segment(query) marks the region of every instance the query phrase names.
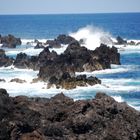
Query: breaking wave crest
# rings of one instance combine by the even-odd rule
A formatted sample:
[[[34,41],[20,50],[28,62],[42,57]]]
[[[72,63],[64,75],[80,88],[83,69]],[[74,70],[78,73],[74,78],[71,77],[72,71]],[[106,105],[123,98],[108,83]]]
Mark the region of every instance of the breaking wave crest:
[[[70,33],[70,36],[74,37],[75,39],[80,40],[82,39],[84,41],[85,45],[88,49],[93,50],[97,47],[99,47],[101,43],[106,44],[111,44],[113,43],[112,38],[113,38],[111,34],[109,32],[105,32],[104,30],[97,27],[96,27],[89,25],[88,26],[81,28],[76,32],[72,33]]]

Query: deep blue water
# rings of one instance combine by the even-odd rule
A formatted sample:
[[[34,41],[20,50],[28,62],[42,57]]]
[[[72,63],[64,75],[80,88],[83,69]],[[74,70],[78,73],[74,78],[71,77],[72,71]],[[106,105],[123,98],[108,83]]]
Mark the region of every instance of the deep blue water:
[[[4,35],[11,34],[21,38],[28,39],[36,39],[34,38],[41,39],[54,38],[60,34],[67,34],[70,32],[76,32],[80,28],[84,27],[88,25],[92,25],[99,28],[111,33],[114,37],[119,35],[123,37],[123,38],[140,40],[140,13],[127,13],[123,14],[86,14],[52,15],[14,15],[12,16],[8,15],[4,16],[0,15],[0,34]],[[101,79],[107,79],[105,83],[107,86],[111,84],[111,88],[101,89],[96,90],[96,88],[86,90],[71,91],[74,93],[69,92],[70,96],[76,99],[84,98],[92,98],[98,90],[104,91],[113,96],[120,96],[123,100],[140,109],[140,49],[132,53],[128,51],[127,53],[121,53],[121,64],[120,68],[127,69],[129,70],[115,73],[101,74],[97,74],[96,76]],[[5,71],[2,73],[1,71],[0,75],[4,75]],[[115,83],[117,87],[112,88]]]
[[[110,32],[111,34],[115,36],[119,35],[125,38],[132,39],[139,39],[140,35],[140,13],[128,13],[120,14],[122,13],[118,14],[73,14],[53,15],[18,15],[8,16],[10,15],[5,16],[1,15],[0,18],[0,34],[4,34],[5,35],[10,33],[15,35],[16,36],[27,39],[32,38],[53,38],[62,33],[66,34],[70,32],[74,32],[78,30],[79,28],[84,27],[87,25],[93,25],[97,27],[102,28],[106,31]]]

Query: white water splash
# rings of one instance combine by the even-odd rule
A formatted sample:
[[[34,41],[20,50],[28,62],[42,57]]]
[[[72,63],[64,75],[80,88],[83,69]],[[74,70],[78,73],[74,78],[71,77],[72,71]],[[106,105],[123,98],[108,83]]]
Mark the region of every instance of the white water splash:
[[[74,33],[70,33],[70,36],[74,37],[77,40],[83,39],[85,41],[85,45],[88,49],[93,50],[97,47],[99,47],[101,43],[106,44],[112,44],[112,39],[110,38],[113,38],[111,34],[108,32],[106,32],[102,29],[89,25],[88,26],[81,28],[76,32]]]

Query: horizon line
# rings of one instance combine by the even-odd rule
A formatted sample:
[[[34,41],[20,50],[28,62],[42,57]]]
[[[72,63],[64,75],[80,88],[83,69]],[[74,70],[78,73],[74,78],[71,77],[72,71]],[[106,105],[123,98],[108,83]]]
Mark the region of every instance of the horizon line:
[[[10,16],[14,15],[12,16],[17,15],[75,15],[88,14],[125,14],[136,13],[140,13],[140,11],[136,12],[92,12],[78,13],[21,13],[17,14],[19,13],[15,14],[17,13],[11,13],[13,14],[7,13],[8,14],[4,13],[6,14],[0,14],[0,16],[7,16],[5,15],[9,16],[12,15]]]

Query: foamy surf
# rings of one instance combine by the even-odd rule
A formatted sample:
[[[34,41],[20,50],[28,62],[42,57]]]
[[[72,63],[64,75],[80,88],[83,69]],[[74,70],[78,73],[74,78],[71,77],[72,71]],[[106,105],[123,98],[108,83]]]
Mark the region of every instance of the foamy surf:
[[[129,71],[130,69],[123,67],[125,68],[121,67],[120,68],[114,69],[107,69],[98,71],[88,72],[76,72],[76,75],[86,74],[88,76],[92,76],[104,74],[109,74],[120,73]]]
[[[22,45],[27,45],[36,46],[37,45],[36,41],[36,39],[21,39]],[[37,42],[38,41],[44,43],[46,43],[46,40],[48,39],[37,39]]]
[[[12,79],[17,78],[19,78],[23,80],[26,80],[26,82],[30,83],[32,80],[33,79],[37,77],[37,75],[38,71],[34,71],[30,69],[20,69],[13,67],[15,66],[12,66],[8,67],[4,67],[0,68],[0,77],[1,79],[5,79],[7,83],[8,82]]]
[[[23,70],[12,67],[4,68],[0,68],[0,75],[1,79],[5,79],[7,81],[5,82],[0,82],[0,87],[5,88],[9,92],[10,96],[13,96],[24,95],[32,97],[44,97],[49,98],[61,92],[62,92],[66,95],[73,98],[74,100],[85,99],[89,99],[94,98],[95,94],[98,92],[105,92],[109,95],[113,97],[116,101],[121,102],[126,101],[131,105],[137,109],[139,108],[138,103],[134,104],[133,103],[128,101],[124,98],[123,99],[123,95],[128,94],[132,92],[140,92],[140,80],[123,78],[118,77],[114,79],[110,77],[112,76],[113,78],[113,74],[124,74],[128,72],[137,71],[139,71],[139,65],[111,65],[111,69],[107,69],[98,71],[88,72],[76,73],[77,75],[80,74],[85,74],[88,76],[96,76],[100,78],[101,76],[102,83],[101,85],[97,85],[84,87],[77,87],[76,89],[68,90],[62,89],[58,89],[54,87],[47,89],[47,83],[41,82],[36,83],[32,83],[32,80],[37,77],[38,71],[27,70],[23,69]],[[104,43],[111,46],[113,45],[111,41],[116,42],[115,38],[107,32],[101,29],[95,28],[97,27],[87,26],[87,27],[79,29],[76,33],[71,33],[69,34],[78,40],[82,39],[86,42],[83,45],[89,49],[94,50],[95,48],[100,46],[100,43]],[[21,52],[31,56],[32,55],[37,55],[44,49],[34,49],[34,47],[38,43],[35,43],[34,39],[30,40],[26,39],[22,41],[22,45],[17,47],[16,49],[6,49],[6,55],[11,56],[15,56],[19,53]],[[134,46],[136,45],[125,45],[127,46],[121,45],[115,45],[119,50],[122,56],[126,53],[130,54],[133,53],[140,53],[140,45]],[[59,54],[63,53],[67,47],[68,46],[63,44],[61,48],[50,48],[50,51],[55,51]],[[26,83],[22,83],[10,82],[9,81],[14,78],[18,78],[26,81]],[[44,40],[37,40],[45,44],[46,40],[47,39],[42,39]],[[135,42],[139,42],[137,39]],[[107,78],[108,74],[110,76]]]

